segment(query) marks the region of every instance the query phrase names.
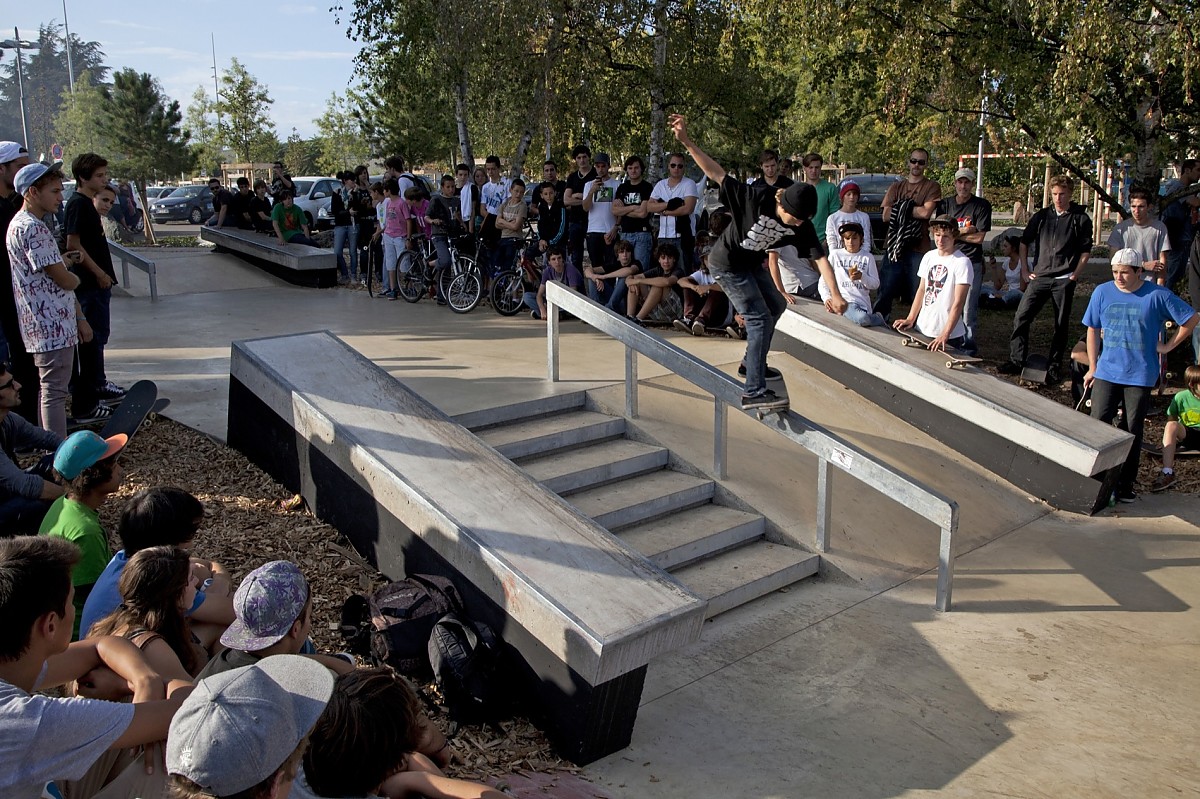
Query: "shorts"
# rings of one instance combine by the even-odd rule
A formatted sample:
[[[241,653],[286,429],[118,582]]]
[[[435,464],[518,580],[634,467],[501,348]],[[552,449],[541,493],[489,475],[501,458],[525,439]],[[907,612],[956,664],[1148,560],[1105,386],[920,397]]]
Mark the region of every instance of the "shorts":
[[[1185,427],[1185,436],[1182,442],[1178,443],[1178,448],[1192,450],[1200,450],[1200,427]]]

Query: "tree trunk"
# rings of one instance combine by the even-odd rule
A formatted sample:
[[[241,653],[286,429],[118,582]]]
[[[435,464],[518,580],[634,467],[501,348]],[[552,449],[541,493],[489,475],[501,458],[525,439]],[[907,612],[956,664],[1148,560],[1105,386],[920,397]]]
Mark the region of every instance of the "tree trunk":
[[[1150,190],[1156,195],[1160,179],[1160,170],[1158,164],[1157,153],[1161,118],[1161,105],[1158,97],[1147,97],[1139,104],[1138,113],[1144,134],[1139,142],[1135,155],[1133,173],[1133,185]]]
[[[462,162],[473,168],[475,163],[470,140],[467,122],[467,77],[465,69],[460,74],[454,86],[454,94],[455,116],[459,147]]]
[[[655,0],[653,15],[654,28],[653,41],[654,46],[650,88],[651,111],[650,118],[651,127],[648,158],[648,179],[651,184],[655,183],[663,176],[662,157],[664,147],[665,125],[665,69],[667,54],[667,0]]]
[[[550,27],[529,104],[526,111],[525,121],[511,168],[512,177],[519,177],[522,172],[534,132],[545,115],[546,100],[552,65],[552,58],[558,54],[560,38],[564,23],[562,15],[551,15]]]

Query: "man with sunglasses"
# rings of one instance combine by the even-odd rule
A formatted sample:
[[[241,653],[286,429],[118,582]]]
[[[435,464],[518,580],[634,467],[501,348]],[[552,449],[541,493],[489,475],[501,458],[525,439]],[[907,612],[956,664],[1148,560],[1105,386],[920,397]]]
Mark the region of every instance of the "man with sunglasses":
[[[890,186],[882,202],[882,218],[890,226],[901,226],[905,220],[892,220],[893,208],[899,205],[908,209],[907,201],[912,201],[911,210],[905,215],[918,224],[912,228],[912,237],[902,244],[898,253],[885,255],[881,272],[881,284],[874,310],[888,317],[894,301],[898,298],[905,304],[912,303],[918,284],[917,271],[924,253],[931,248],[927,223],[935,214],[942,193],[939,184],[925,176],[930,153],[922,148],[916,148],[910,152],[908,160],[908,175]],[[891,231],[888,236],[890,241],[898,231]]]
[[[671,153],[667,159],[668,175],[656,184],[647,203],[648,211],[659,215],[658,244],[673,244],[681,253],[684,274],[690,273],[692,269],[695,241],[691,216],[696,206],[700,193],[697,184],[685,175],[686,157],[681,153]]]
[[[54,451],[63,440],[56,434],[33,425],[12,411],[20,405],[21,386],[5,363],[0,362],[0,529],[4,535],[35,534],[51,503],[64,493],[62,487],[46,478],[51,474],[52,453],[26,472],[16,464],[16,451],[29,449]]]

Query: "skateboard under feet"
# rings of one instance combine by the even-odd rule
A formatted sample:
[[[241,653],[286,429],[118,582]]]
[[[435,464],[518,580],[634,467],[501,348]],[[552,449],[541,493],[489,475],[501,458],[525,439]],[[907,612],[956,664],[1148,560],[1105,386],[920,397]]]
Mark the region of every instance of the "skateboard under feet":
[[[934,354],[940,354],[946,357],[945,367],[950,368],[959,368],[982,362],[981,358],[961,354],[953,350],[948,349]],[[933,340],[927,336],[907,330],[897,331],[903,338],[902,346],[909,347],[919,347],[929,350]]]

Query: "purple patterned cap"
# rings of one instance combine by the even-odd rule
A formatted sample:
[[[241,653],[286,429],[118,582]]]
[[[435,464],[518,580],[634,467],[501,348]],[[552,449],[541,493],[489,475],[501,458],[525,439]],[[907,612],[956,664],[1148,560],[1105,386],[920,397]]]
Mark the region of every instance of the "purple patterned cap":
[[[231,649],[252,652],[267,648],[281,640],[301,615],[309,598],[309,587],[307,581],[296,565],[287,561],[273,561],[260,566],[245,577],[234,595],[235,620],[221,636],[220,642]]]

